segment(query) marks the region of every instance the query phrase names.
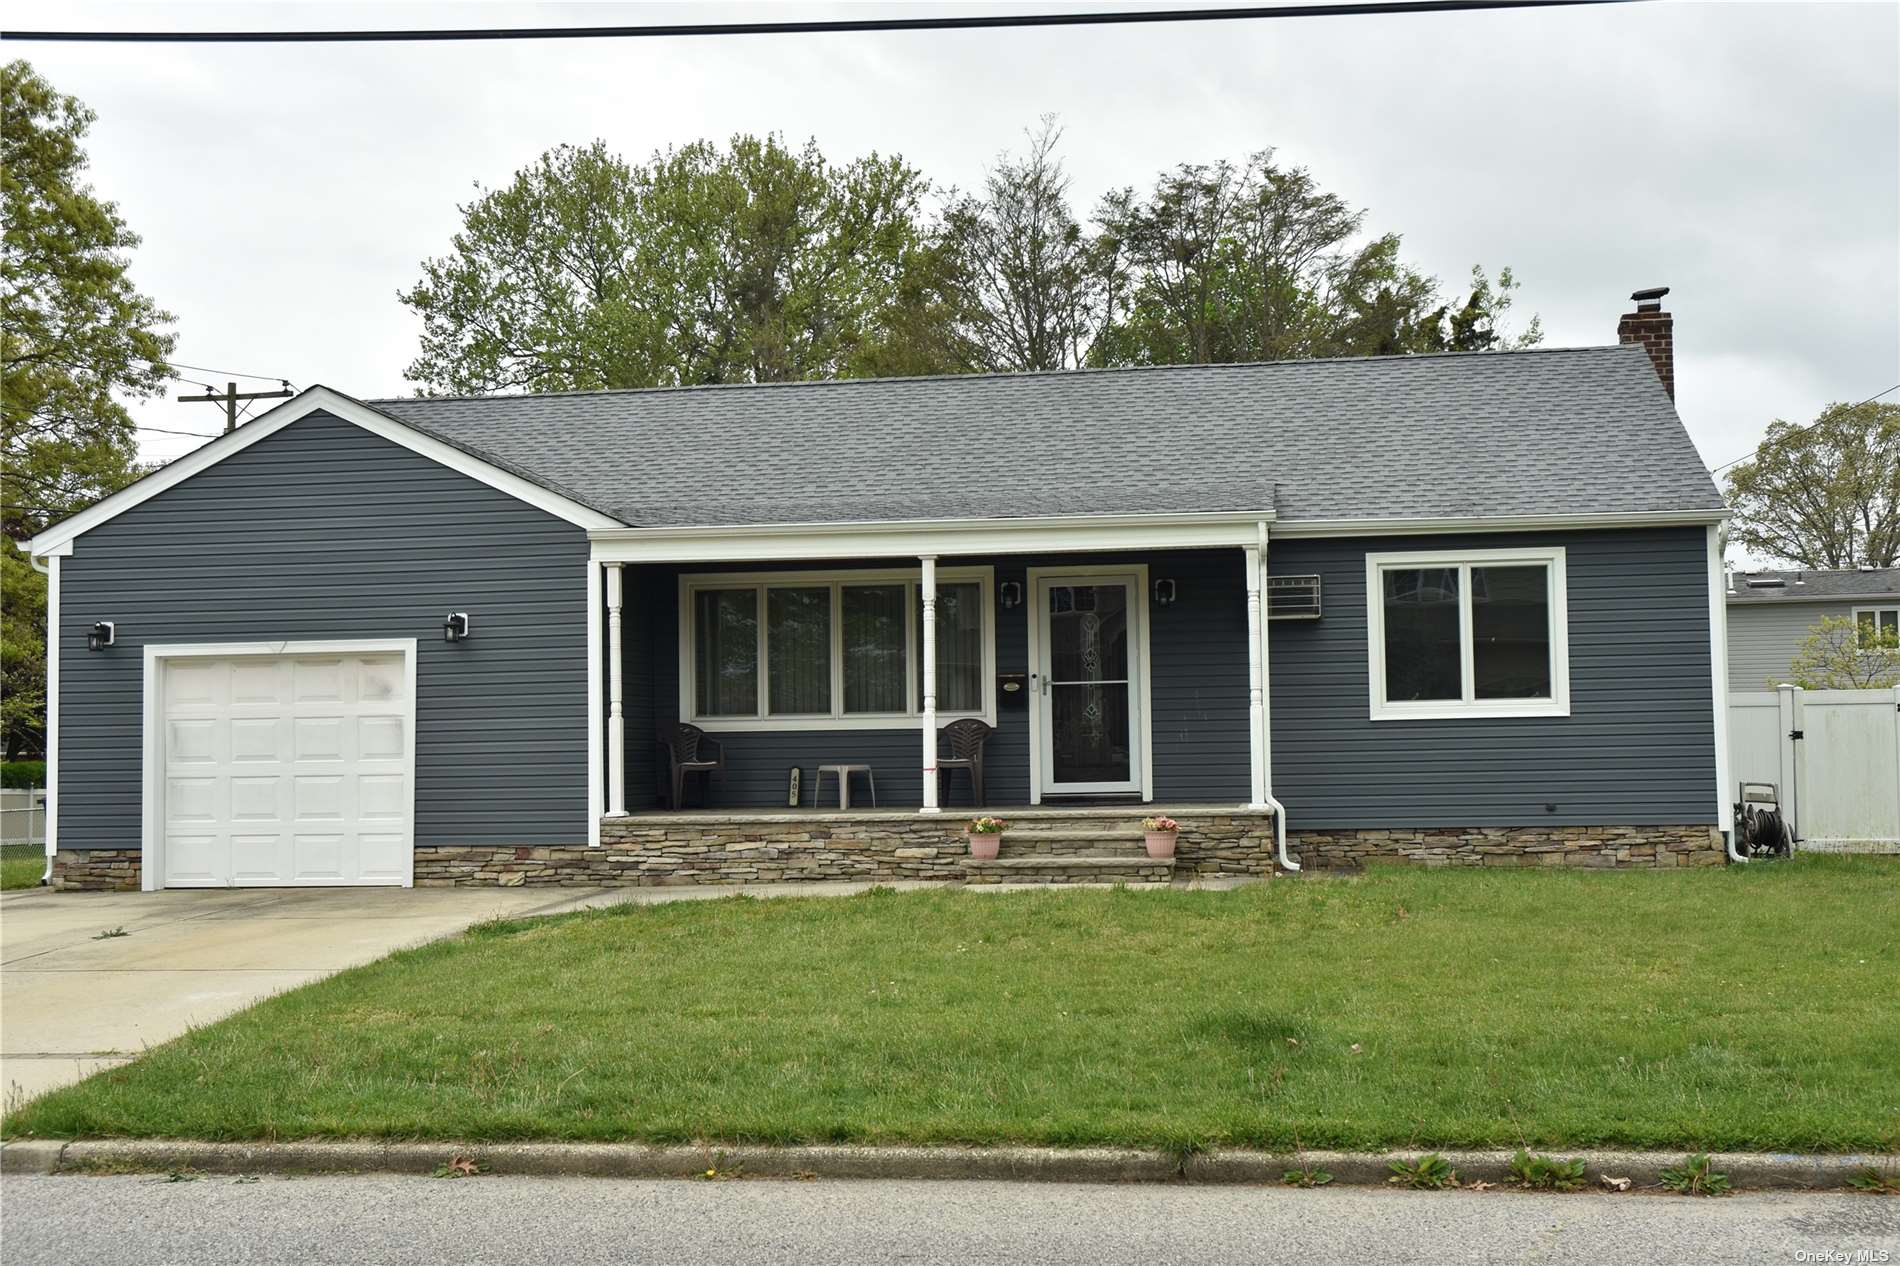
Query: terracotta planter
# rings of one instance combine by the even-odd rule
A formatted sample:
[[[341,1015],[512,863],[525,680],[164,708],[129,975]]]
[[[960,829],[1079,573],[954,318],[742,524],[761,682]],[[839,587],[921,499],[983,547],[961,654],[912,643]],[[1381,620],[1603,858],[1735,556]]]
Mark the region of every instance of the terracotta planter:
[[[1145,833],[1145,843],[1147,854],[1152,859],[1171,859],[1175,854],[1178,833],[1171,831],[1163,832],[1151,831]]]
[[[995,859],[998,855],[1002,833],[998,832],[979,833],[975,832],[966,832],[971,857],[981,859]]]

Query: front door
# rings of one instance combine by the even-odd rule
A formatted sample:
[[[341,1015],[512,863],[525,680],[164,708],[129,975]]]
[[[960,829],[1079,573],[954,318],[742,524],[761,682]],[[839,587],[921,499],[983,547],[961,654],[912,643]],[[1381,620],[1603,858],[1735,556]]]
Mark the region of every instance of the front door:
[[[1038,630],[1035,658],[1041,793],[1046,794],[1124,793],[1141,791],[1145,725],[1141,712],[1142,587],[1136,574],[1042,576],[1034,582]]]

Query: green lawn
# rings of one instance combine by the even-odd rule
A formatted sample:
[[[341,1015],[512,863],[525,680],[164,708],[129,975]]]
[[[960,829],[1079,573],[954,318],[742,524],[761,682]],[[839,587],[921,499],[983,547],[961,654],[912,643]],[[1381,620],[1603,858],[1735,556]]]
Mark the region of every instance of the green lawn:
[[[1670,874],[1382,869],[1364,878],[1281,881],[1230,892],[874,893],[851,899],[692,902],[487,926],[279,997],[28,1106],[4,1122],[10,1135],[160,1135],[225,1138],[608,1139],[1391,1147],[1431,1145],[1856,1150],[1900,1144],[1900,869],[1891,858],[1834,858]]]
[[[45,854],[42,846],[36,844],[0,845],[0,891],[37,886],[45,869]]]

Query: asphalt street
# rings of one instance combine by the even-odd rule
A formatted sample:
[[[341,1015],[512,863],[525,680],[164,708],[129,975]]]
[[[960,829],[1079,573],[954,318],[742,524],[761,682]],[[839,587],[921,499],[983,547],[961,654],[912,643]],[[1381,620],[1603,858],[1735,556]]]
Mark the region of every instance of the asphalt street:
[[[453,1262],[459,1266],[606,1263],[904,1263],[924,1266],[1030,1262],[1120,1266],[1289,1262],[1444,1263],[1701,1263],[1900,1262],[1900,1199],[1842,1194],[1748,1194],[1717,1200],[1639,1194],[1529,1195],[1503,1191],[1426,1193],[1346,1188],[1299,1190],[1204,1186],[1122,1186],[899,1181],[662,1181],[480,1177],[453,1179],[382,1176],[240,1179],[206,1176],[187,1181],[142,1176],[13,1176],[0,1183],[0,1258],[9,1266],[45,1263],[144,1266]]]

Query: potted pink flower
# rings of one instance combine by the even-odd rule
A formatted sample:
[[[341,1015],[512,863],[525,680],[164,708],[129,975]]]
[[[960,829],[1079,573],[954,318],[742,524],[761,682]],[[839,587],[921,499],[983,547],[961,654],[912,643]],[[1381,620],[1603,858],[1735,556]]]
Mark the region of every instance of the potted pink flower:
[[[971,857],[981,859],[995,859],[998,855],[1001,836],[1008,826],[1005,820],[986,815],[974,818],[967,824],[966,831]]]
[[[1175,855],[1179,826],[1178,821],[1164,815],[1144,819],[1142,823],[1145,835],[1145,845],[1148,856],[1154,859],[1168,859]]]

